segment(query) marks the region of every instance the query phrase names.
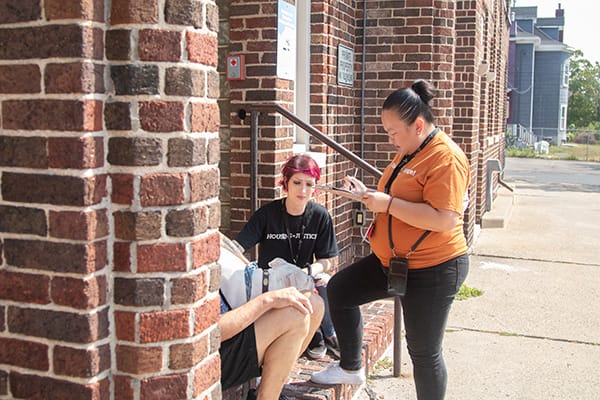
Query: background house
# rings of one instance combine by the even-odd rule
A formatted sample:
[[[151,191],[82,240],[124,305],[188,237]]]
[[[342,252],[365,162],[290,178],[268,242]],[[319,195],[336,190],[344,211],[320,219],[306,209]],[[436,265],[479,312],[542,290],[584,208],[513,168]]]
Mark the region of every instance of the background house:
[[[510,110],[508,122],[516,132],[521,127],[534,134],[536,141],[545,140],[556,145],[566,141],[569,69],[569,47],[563,43],[564,11],[559,5],[554,17],[538,18],[537,7],[516,7],[511,9],[513,22],[511,26],[510,45],[509,78],[508,77]]]

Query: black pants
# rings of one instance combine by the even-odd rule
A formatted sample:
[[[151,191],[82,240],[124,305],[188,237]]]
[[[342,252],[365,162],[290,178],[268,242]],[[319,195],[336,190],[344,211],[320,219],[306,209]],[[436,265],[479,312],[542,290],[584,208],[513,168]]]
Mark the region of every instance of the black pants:
[[[450,307],[458,290],[464,281],[468,272],[469,264],[468,255],[463,255],[438,265],[426,269],[409,270],[406,294],[401,298],[408,350],[413,363],[416,392],[419,400],[436,400],[444,398],[446,388],[447,374],[442,354],[442,341]],[[335,274],[328,284],[329,307],[341,351],[340,367],[349,370],[359,370],[362,364],[361,354],[363,333],[363,324],[359,305],[387,297],[387,276],[378,258],[371,254]]]

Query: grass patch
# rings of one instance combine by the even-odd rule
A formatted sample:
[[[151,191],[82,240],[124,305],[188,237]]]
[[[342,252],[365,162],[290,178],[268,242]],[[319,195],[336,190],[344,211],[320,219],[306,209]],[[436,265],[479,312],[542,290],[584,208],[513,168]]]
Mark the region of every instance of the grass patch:
[[[587,161],[600,162],[600,144],[589,145],[583,144],[569,144],[560,146],[554,145],[549,147],[549,154],[537,154],[533,148],[519,149],[515,147],[506,147],[506,157],[523,158],[532,158],[555,159],[564,160]]]
[[[583,161],[591,161],[600,162],[600,144],[589,145],[581,144],[568,144],[570,145],[554,146],[550,146],[549,151],[549,156],[554,159],[574,160]]]
[[[534,149],[530,148],[525,149],[511,148],[507,148],[506,151],[506,156],[508,157],[523,158],[535,158],[539,156],[539,155],[535,153]]]
[[[387,357],[382,358],[376,362],[373,368],[374,371],[382,371],[391,368],[393,365],[391,360]]]
[[[384,371],[389,369],[392,368],[393,364],[391,360],[387,357],[383,357],[374,364],[371,371],[370,376],[369,374],[368,379],[373,379],[371,378],[379,375]]]
[[[465,300],[472,297],[478,297],[484,294],[484,291],[474,288],[469,287],[463,284],[459,290],[457,294],[455,299],[460,301],[461,300]]]
[[[501,336],[512,337],[522,336],[516,333],[504,332],[503,332],[499,332],[500,337]]]

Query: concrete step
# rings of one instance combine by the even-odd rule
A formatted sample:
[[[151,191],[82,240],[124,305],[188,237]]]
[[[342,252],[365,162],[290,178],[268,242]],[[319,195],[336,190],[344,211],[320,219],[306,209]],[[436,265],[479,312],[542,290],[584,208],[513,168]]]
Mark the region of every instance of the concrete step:
[[[507,225],[511,215],[516,196],[509,190],[501,186],[498,190],[497,195],[492,205],[492,209],[484,214],[482,218],[481,225],[481,229],[492,228],[503,228]]]

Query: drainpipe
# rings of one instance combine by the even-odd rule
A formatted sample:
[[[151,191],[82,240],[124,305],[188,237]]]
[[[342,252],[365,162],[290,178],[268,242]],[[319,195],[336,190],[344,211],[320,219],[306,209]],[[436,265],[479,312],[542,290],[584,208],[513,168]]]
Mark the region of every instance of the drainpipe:
[[[251,130],[250,153],[251,160],[250,164],[251,191],[250,195],[251,203],[251,216],[258,208],[258,127],[259,111],[251,111]],[[253,254],[254,260],[258,260],[258,246],[254,246]]]
[[[362,49],[361,77],[361,95],[360,118],[360,158],[364,160],[364,145],[365,123],[365,118],[364,114],[365,110],[365,78],[366,66],[366,40],[367,18],[367,0],[363,0],[363,26]],[[361,170],[360,180],[363,181],[363,171]]]

